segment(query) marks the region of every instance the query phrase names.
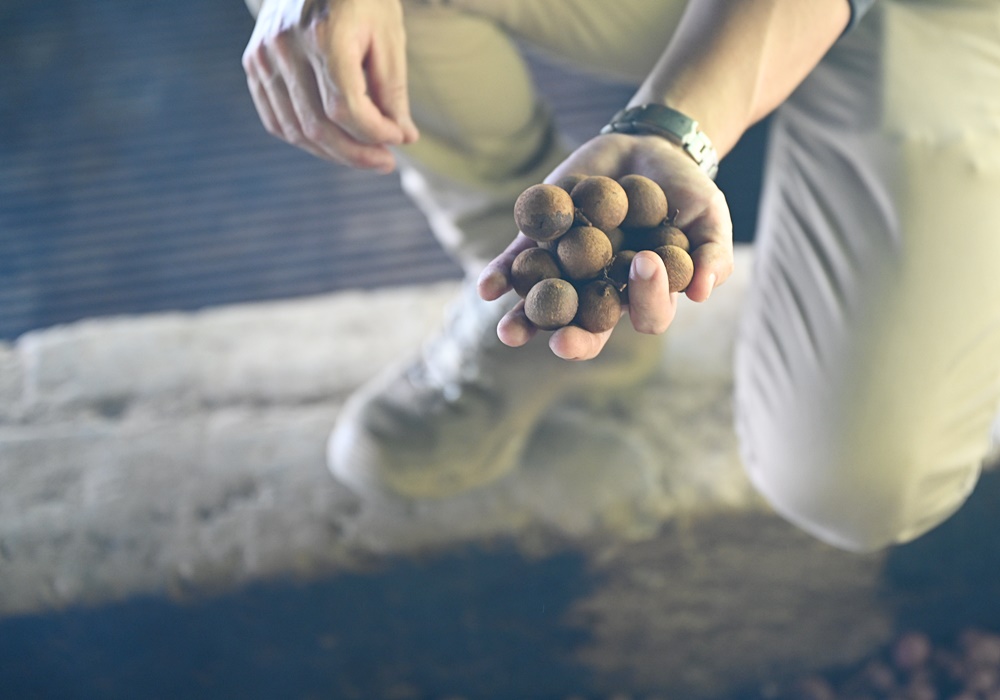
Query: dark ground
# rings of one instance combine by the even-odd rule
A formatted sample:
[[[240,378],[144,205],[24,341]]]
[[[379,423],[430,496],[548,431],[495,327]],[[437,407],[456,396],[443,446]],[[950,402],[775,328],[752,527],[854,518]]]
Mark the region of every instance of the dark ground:
[[[496,551],[468,551],[421,561],[402,561],[369,575],[352,575],[310,584],[282,582],[255,585],[224,597],[186,604],[151,597],[103,607],[0,621],[0,697],[88,700],[163,699],[217,700],[222,698],[358,700],[444,698],[560,698],[588,688],[588,670],[558,656],[582,641],[582,632],[561,626],[566,607],[591,584],[580,558],[568,554],[532,563],[503,548]]]
[[[567,610],[602,583],[582,556],[570,552],[529,560],[501,543],[494,546],[382,563],[369,571],[312,582],[276,581],[259,583],[221,596],[180,601],[149,597],[114,604],[0,620],[0,698],[59,700],[286,699],[363,700],[563,700],[567,698],[606,700],[610,693],[594,693],[594,671],[574,660],[574,652],[588,643],[587,631],[567,624]],[[929,535],[891,551],[884,573],[882,596],[900,632],[922,630],[938,643],[949,643],[963,627],[1000,630],[1000,546],[994,536],[1000,497],[1000,474],[987,474],[963,511]],[[761,700],[757,687],[725,700]],[[624,688],[618,697],[653,698]],[[831,674],[843,676],[848,670],[830,669]]]

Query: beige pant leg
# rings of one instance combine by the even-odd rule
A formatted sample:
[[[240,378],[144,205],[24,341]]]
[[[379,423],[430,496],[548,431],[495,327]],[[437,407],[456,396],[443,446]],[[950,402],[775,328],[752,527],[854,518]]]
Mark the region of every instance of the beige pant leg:
[[[780,513],[827,542],[850,550],[870,550],[916,538],[958,510],[975,484],[990,443],[990,426],[1000,403],[1000,85],[1000,5],[995,3],[884,2],[834,49],[774,120],[757,242],[755,284],[737,347],[737,425],[750,478]]]
[[[411,104],[422,138],[403,150],[401,173],[404,188],[427,217],[440,242],[473,272],[502,250],[516,233],[512,221],[513,202],[524,188],[541,181],[567,155],[567,147],[560,141],[544,97],[538,94],[517,42],[528,42],[581,68],[639,81],[655,62],[684,6],[680,0],[653,3],[648,0],[621,0],[613,4],[600,0],[516,0],[429,2],[404,2]]]

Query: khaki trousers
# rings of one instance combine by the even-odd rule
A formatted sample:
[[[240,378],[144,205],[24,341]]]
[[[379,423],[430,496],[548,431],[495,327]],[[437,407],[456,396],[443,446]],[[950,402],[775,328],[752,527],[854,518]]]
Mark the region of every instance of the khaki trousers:
[[[991,442],[990,427],[1000,405],[1000,44],[1000,2],[881,2],[833,50],[774,116],[755,246],[753,287],[739,331],[736,354],[736,425],[748,477],[779,513],[824,541],[849,550],[870,550],[917,537],[955,512],[973,488]],[[512,202],[521,189],[542,180],[566,154],[543,98],[536,93],[517,45],[522,41],[599,73],[640,80],[658,57],[683,9],[683,2],[639,0],[455,0],[405,3],[412,103],[423,138],[404,152],[403,186],[429,219],[443,244],[474,270],[511,241]]]

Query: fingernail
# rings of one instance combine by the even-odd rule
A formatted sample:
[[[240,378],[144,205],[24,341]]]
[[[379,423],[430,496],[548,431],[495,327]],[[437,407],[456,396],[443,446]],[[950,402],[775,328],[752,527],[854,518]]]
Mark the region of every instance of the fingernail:
[[[644,281],[650,280],[656,272],[656,264],[646,256],[636,256],[633,261],[633,274],[635,278]]]
[[[710,274],[708,279],[709,285],[708,293],[706,296],[706,301],[710,297],[715,287],[716,280],[716,276],[713,272],[712,274]]]

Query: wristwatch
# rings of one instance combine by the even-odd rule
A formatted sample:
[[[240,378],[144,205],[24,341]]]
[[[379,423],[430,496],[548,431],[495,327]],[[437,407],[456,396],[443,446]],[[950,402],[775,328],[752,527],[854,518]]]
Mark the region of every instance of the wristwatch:
[[[613,133],[646,134],[659,135],[679,145],[690,155],[701,170],[714,180],[718,170],[719,162],[717,151],[709,138],[700,128],[698,122],[678,111],[659,104],[648,104],[623,109],[616,113],[608,124],[601,129],[601,134]]]

